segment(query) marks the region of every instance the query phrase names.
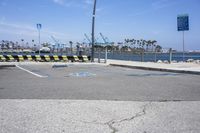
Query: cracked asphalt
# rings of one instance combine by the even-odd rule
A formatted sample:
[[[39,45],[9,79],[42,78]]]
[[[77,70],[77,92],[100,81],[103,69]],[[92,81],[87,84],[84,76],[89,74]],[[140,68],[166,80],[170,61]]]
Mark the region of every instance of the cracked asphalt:
[[[20,67],[0,67],[0,133],[77,133],[161,133],[200,133],[200,82],[200,76],[196,75],[164,72],[159,72],[124,68],[98,65],[75,65],[71,64],[63,67],[53,67],[49,65],[20,65]]]
[[[36,100],[30,99],[18,100],[14,99],[10,100],[9,99],[5,100],[0,100],[0,132],[3,133],[49,133],[114,133],[181,133],[200,133],[200,113],[199,109],[200,105],[200,102],[193,101],[171,102],[149,102],[123,101],[81,100]]]

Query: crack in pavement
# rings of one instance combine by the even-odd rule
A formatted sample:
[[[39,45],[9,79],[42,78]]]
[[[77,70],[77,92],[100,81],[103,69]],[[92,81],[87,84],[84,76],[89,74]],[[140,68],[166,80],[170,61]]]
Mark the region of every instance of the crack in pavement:
[[[136,118],[146,115],[146,110],[147,106],[151,104],[151,102],[150,102],[146,104],[139,108],[142,108],[142,111],[138,112],[133,116],[131,117],[118,120],[111,120],[107,122],[103,123],[95,121],[92,122],[82,121],[81,122],[93,124],[107,125],[112,131],[111,133],[115,133],[119,131],[116,127],[112,126],[115,124],[120,123],[127,121],[131,121],[135,119]]]
[[[140,117],[146,114],[146,110],[147,106],[151,103],[147,103],[149,104],[145,104],[145,105],[141,107],[143,108],[142,111],[141,111],[137,113],[133,116],[128,118],[126,118],[119,120],[113,120],[106,123],[104,124],[107,124],[112,131],[112,133],[114,133],[118,132],[118,129],[113,126],[113,125],[117,123],[121,123],[127,121],[131,121],[138,117]]]
[[[113,131],[110,133],[114,133],[118,132],[118,129],[113,126],[113,124],[117,123],[113,120],[110,121],[106,123],[103,124],[106,125]]]

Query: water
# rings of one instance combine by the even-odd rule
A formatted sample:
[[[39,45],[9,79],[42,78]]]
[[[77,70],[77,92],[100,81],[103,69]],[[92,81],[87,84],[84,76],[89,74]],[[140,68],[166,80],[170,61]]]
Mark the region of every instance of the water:
[[[140,61],[142,60],[142,56],[139,54],[123,53],[108,53],[108,59],[125,60],[136,61]],[[160,60],[165,61],[163,60],[168,60],[169,62],[169,53],[157,53],[156,55],[153,53],[149,53],[147,54],[148,53],[144,54],[144,61],[146,62],[151,61],[151,62],[156,60],[156,61]],[[184,61],[187,61],[189,59],[200,60],[200,53],[185,53],[185,56]],[[172,56],[172,60],[181,61],[183,61],[183,54],[181,53],[173,53]],[[105,57],[105,53],[101,53],[100,55],[102,59],[103,58]],[[96,52],[95,57],[96,58],[98,58],[98,54]]]

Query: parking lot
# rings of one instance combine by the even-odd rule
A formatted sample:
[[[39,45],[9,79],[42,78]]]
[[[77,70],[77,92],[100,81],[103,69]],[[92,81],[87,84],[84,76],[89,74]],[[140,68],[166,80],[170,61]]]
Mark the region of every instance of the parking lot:
[[[150,71],[116,67],[111,66],[93,65],[70,64],[62,66],[58,65],[21,65],[14,67],[4,67],[0,68],[0,98],[3,99],[70,99],[93,100],[117,100],[128,101],[126,100],[135,101],[180,101],[178,100],[189,101],[193,100],[195,101],[200,100],[200,76],[196,75],[184,74],[171,73],[167,72],[162,72]]]

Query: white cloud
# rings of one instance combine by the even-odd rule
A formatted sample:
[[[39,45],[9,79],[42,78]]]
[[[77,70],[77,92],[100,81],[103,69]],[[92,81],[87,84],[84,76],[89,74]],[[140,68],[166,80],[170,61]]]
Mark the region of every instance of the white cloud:
[[[167,0],[156,0],[155,2],[151,3],[150,7],[149,5],[150,8],[139,10],[140,11],[133,13],[135,14],[130,14],[131,17],[140,16],[141,15],[148,14],[148,13],[163,9],[164,8],[169,7],[177,3],[177,1]]]
[[[166,0],[157,0],[157,1],[152,3],[152,5],[153,9],[158,10],[156,9],[161,9],[172,5],[176,3],[176,1]]]
[[[53,0],[53,2],[60,5],[64,5],[65,1],[64,3],[64,0]]]
[[[2,16],[0,19],[0,24],[5,22],[6,19],[5,16]]]
[[[133,17],[139,16],[145,14],[146,14],[152,11],[153,10],[147,9],[146,10],[142,10],[134,13],[135,14],[131,14],[128,16]]]
[[[96,10],[97,12],[101,12],[103,9],[104,8],[97,8]]]
[[[105,21],[101,24],[103,25],[110,26],[114,24],[111,22],[105,22]]]
[[[33,38],[37,38],[38,34],[38,32],[36,28],[37,27],[31,26],[33,25],[23,24],[17,24],[13,23],[1,22],[0,25],[0,33],[5,34],[5,33],[11,36],[21,36],[25,38],[27,37],[28,38],[32,37]],[[63,40],[67,37],[70,37],[67,34],[59,32],[47,30],[48,29],[45,29],[41,30],[41,35],[43,36],[44,40],[46,40],[50,38],[50,36],[54,36],[60,39],[64,39]]]
[[[95,1],[91,0],[50,0],[52,1],[56,4],[61,6],[68,7],[75,7],[80,8],[80,7],[85,9],[86,8],[89,6],[93,5],[93,2]]]
[[[152,34],[157,35],[158,35],[162,32],[158,31],[152,31]]]
[[[91,5],[95,2],[92,0],[84,0],[84,4],[85,3],[89,5]]]

